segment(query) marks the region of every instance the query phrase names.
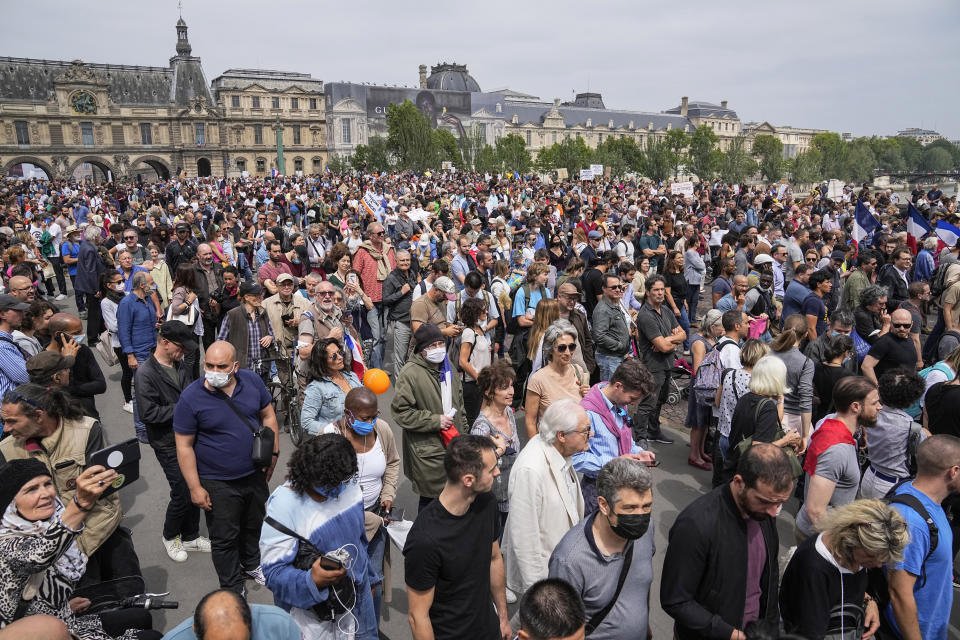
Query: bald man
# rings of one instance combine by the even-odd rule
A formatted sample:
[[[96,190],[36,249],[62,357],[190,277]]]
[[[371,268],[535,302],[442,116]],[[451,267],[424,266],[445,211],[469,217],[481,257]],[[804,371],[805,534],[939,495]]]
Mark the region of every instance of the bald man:
[[[179,466],[189,489],[192,503],[204,510],[212,549],[213,562],[222,588],[245,594],[244,579],[255,579],[259,585],[265,584],[260,564],[259,540],[261,525],[265,515],[265,503],[269,494],[268,485],[279,455],[278,428],[271,397],[259,375],[247,369],[240,369],[235,348],[228,342],[216,341],[207,349],[204,365],[204,377],[193,382],[183,391],[174,411],[173,425]],[[255,466],[251,456],[251,431],[259,430],[261,425],[272,431],[273,457],[266,466]]]
[[[862,374],[876,384],[879,377],[888,371],[899,368],[905,368],[909,370],[916,370],[919,356],[916,351],[915,344],[910,335],[910,331],[912,324],[912,315],[905,309],[898,309],[891,315],[891,329],[888,333],[881,336],[871,347],[862,364]]]
[[[67,313],[57,313],[52,316],[47,325],[47,329],[52,338],[46,349],[74,358],[74,363],[70,370],[68,390],[81,406],[85,415],[98,419],[100,418],[95,401],[95,396],[104,393],[107,387],[103,373],[92,350],[84,343],[86,339],[80,318]]]
[[[9,279],[8,285],[9,293],[21,301],[30,304],[36,300],[36,291],[30,279],[25,276],[14,276]]]
[[[290,615],[278,607],[269,605],[249,604],[236,593],[229,590],[218,590],[205,595],[197,605],[194,615],[163,636],[163,640],[301,640],[302,633],[299,627]]]

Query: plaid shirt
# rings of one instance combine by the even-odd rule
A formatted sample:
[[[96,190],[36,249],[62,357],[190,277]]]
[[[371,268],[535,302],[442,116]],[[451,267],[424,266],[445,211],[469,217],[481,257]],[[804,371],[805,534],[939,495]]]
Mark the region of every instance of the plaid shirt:
[[[249,313],[244,314],[247,320],[248,330],[248,340],[247,367],[254,371],[254,363],[262,358],[262,349],[260,343],[262,337],[258,321],[261,315],[266,313],[262,308],[258,308],[255,312],[255,316],[251,318]],[[230,317],[225,315],[218,334],[217,339],[222,341],[226,341],[228,337],[230,328]],[[268,319],[267,323],[268,335],[273,337],[274,335]]]

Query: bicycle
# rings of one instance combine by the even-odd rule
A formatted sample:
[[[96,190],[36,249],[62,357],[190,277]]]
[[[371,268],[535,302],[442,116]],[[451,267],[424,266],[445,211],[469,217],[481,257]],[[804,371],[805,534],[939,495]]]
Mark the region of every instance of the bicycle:
[[[279,349],[272,347],[264,350],[266,357],[262,357],[254,362],[255,370],[261,374],[269,371],[271,363],[287,362],[290,372],[290,379],[287,385],[272,379],[265,384],[271,395],[274,408],[278,418],[278,427],[283,431],[289,433],[292,443],[297,447],[305,438],[305,433],[301,425],[298,386],[298,378],[293,357],[286,357],[279,355]]]

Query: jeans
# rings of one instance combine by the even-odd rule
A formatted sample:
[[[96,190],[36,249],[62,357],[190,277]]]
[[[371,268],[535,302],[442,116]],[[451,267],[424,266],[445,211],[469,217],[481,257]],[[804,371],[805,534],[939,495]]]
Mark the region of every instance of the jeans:
[[[400,371],[405,363],[411,338],[411,327],[409,321],[400,321],[392,320],[393,334],[393,339],[394,363],[393,372],[395,377],[399,375]]]
[[[651,393],[641,399],[638,405],[632,427],[634,441],[638,442],[646,440],[651,436],[660,433],[660,414],[662,405],[666,402],[669,392],[670,382],[672,375],[671,370],[662,370],[660,371],[650,371],[654,381]]]
[[[623,361],[623,356],[605,354],[598,351],[595,355],[595,359],[600,373],[600,381],[609,381],[615,371]]]
[[[463,381],[462,385],[464,409],[468,427],[472,427],[473,423],[479,414],[481,409],[482,398],[476,381]],[[455,373],[452,375],[460,375]]]
[[[192,504],[189,490],[181,472],[177,457],[174,436],[171,428],[153,428],[148,426],[147,431],[149,442],[164,473],[170,487],[170,500],[167,506],[162,535],[165,540],[172,540],[179,535],[183,542],[189,542],[199,537],[200,509]]]
[[[269,491],[264,472],[257,471],[246,477],[228,481],[201,478],[201,484],[210,496],[211,510],[204,512],[212,549],[212,559],[218,576],[220,587],[243,593],[244,579],[243,571],[256,569],[260,564],[259,540]]]
[[[47,259],[51,264],[55,272],[58,289],[61,294],[66,295],[67,293],[66,281],[63,268],[62,257],[57,256],[55,257],[48,257]],[[52,288],[49,284],[47,288]]]
[[[369,367],[374,368],[382,368],[385,348],[385,335],[386,329],[384,313],[385,309],[382,301],[374,302],[374,307],[367,312],[367,320],[372,332],[373,343],[370,360]]]
[[[687,337],[683,343],[683,347],[685,350],[689,349],[689,342],[691,334],[690,322],[689,322],[687,309],[682,301],[678,307],[680,310],[680,314],[677,318],[679,324],[686,333]]]
[[[939,341],[946,329],[942,310],[939,310],[937,314],[937,320],[922,348],[922,358],[925,363],[935,363],[938,359],[938,345]]]
[[[690,323],[696,322],[697,314],[697,309],[699,304],[701,284],[688,284],[687,293],[685,299],[687,307],[688,318]],[[689,331],[688,333],[688,341],[689,339]]]
[[[382,525],[371,540],[367,543],[367,553],[373,572],[377,577],[374,587],[373,601],[376,618],[379,622],[381,612],[383,596],[383,563],[385,548],[388,536]]]
[[[140,441],[146,443],[147,439],[146,427],[142,421],[140,421],[137,406],[137,402],[135,393],[134,391],[132,399],[133,416],[135,432]],[[134,354],[136,361],[140,364],[144,363],[150,356],[150,353],[145,353],[143,354]],[[129,354],[122,354],[121,362],[125,362]]]
[[[117,356],[122,371],[121,382],[121,389],[125,402],[132,402],[132,391],[133,371],[129,366],[126,353],[125,355],[120,347],[114,347],[114,351]]]
[[[82,313],[86,311],[86,303],[85,294],[81,292],[77,291],[75,283],[75,276],[71,276],[71,284],[74,288],[75,300],[78,309],[78,313]]]

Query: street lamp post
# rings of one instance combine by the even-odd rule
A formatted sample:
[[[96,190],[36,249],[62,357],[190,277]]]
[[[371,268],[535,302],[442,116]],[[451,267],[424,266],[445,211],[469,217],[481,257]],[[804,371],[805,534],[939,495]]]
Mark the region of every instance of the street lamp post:
[[[279,175],[284,175],[285,171],[285,165],[283,151],[283,132],[284,128],[278,115],[275,123],[272,128],[276,133],[277,159],[278,169]]]

